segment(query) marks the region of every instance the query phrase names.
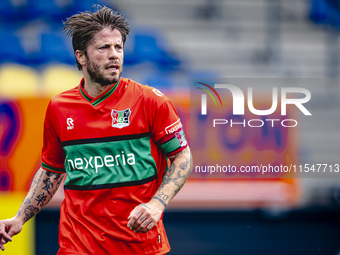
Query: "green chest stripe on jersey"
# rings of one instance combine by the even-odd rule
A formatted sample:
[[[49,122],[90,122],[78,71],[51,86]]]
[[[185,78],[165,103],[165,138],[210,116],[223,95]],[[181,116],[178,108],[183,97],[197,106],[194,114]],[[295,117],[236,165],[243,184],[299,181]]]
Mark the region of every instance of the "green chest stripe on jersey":
[[[142,137],[144,138],[126,140],[83,144],[79,144],[64,146],[64,151],[66,156],[65,161],[65,169],[67,173],[65,184],[65,189],[76,189],[80,190],[91,189],[109,188],[136,185],[142,184],[154,180],[157,176],[156,164],[151,154],[150,137]]]

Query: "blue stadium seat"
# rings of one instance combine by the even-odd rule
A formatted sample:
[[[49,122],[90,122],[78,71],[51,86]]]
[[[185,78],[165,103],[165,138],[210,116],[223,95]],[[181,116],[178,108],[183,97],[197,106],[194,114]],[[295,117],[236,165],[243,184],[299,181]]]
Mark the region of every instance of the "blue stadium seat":
[[[317,24],[326,24],[331,25],[335,27],[340,28],[340,3],[336,0],[310,0],[310,13],[309,15],[311,20]]]
[[[89,10],[96,4],[104,5],[109,7],[116,11],[117,11],[116,7],[114,5],[114,1],[96,0],[73,0],[73,13],[81,12]]]
[[[130,54],[125,56],[125,64],[129,65],[133,65],[141,63],[144,61],[147,61],[154,62],[154,59],[156,59],[159,52],[159,49],[154,38],[150,36],[140,34],[136,34],[134,37],[134,45],[133,52]]]
[[[60,35],[56,33],[43,33],[41,36],[41,50],[39,54],[40,62],[43,63],[56,62],[68,64],[75,64],[75,59],[71,45],[66,45],[66,39],[64,35]]]
[[[1,44],[0,51],[0,61],[1,63],[6,62],[12,62],[17,63],[26,64],[28,63],[28,59],[26,54],[22,47],[22,46],[18,37],[14,35],[12,31],[0,31],[0,40]]]
[[[26,7],[27,11],[30,15],[31,20],[32,19],[41,17],[45,17],[52,18],[59,21],[59,20],[63,20],[67,18],[72,13],[73,1],[73,0],[66,1],[46,0],[26,0]],[[62,3],[65,2],[64,4],[59,4]]]
[[[10,20],[14,19],[17,15],[18,9],[18,7],[15,7],[10,0],[1,0],[0,3],[0,16],[6,19],[6,20]]]
[[[159,69],[164,70],[172,70],[176,68],[180,65],[180,61],[172,56],[157,42],[156,38],[150,35],[140,34],[136,34],[133,39],[134,39],[134,46],[133,51],[125,56],[124,64],[128,65],[132,65],[139,64],[145,61],[149,61],[156,64]]]
[[[163,50],[161,50],[159,56],[158,61],[158,65],[161,71],[162,70],[170,70],[177,69],[180,65],[180,61],[167,52]]]
[[[160,88],[164,88],[169,89],[175,85],[173,84],[172,83],[172,78],[170,72],[156,72],[147,76],[147,77],[143,83],[148,85],[149,86],[154,87],[158,89]]]
[[[310,0],[310,19],[316,23],[320,24],[324,24],[327,23],[328,9],[327,3],[323,0]]]
[[[81,12],[88,10],[90,10],[94,4],[98,4],[98,1],[96,0],[74,0],[73,9],[74,13]]]

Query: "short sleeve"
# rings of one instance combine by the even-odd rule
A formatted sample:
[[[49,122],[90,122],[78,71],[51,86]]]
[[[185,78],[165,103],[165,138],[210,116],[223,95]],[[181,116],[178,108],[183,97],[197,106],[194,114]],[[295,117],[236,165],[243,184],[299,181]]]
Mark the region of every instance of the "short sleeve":
[[[61,143],[56,131],[55,126],[53,123],[54,116],[50,102],[47,109],[44,124],[43,144],[42,155],[42,162],[41,164],[43,169],[54,172],[61,173],[65,172],[64,162],[65,158]]]
[[[171,101],[165,97],[165,101],[158,106],[155,112],[153,120],[153,125],[151,134],[152,138],[159,146],[163,154],[170,156],[175,155],[185,149],[188,145],[182,128],[182,124],[177,112]]]

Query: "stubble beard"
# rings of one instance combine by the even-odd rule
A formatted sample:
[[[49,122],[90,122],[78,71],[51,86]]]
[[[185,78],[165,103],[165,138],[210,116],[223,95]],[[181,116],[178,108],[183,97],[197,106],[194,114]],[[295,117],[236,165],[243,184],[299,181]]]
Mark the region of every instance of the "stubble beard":
[[[89,75],[91,80],[96,83],[102,85],[100,86],[105,86],[113,84],[117,82],[120,78],[122,73],[123,67],[123,65],[118,65],[120,66],[119,71],[120,69],[119,73],[111,73],[111,75],[105,75],[102,73],[100,65],[94,63],[88,59],[87,66],[87,71]]]

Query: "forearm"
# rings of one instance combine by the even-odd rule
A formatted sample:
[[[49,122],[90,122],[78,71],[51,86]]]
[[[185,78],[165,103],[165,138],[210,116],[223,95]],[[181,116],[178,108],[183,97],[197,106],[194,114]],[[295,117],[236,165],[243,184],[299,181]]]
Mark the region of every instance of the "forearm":
[[[176,195],[184,185],[190,174],[193,166],[192,157],[189,147],[188,147],[173,158],[171,165],[165,175],[161,184],[161,185],[155,194],[153,199],[157,200],[163,204],[166,207],[169,203]]]
[[[192,158],[189,147],[188,147],[180,153],[170,159],[172,163],[168,170],[165,174],[163,178],[162,182],[159,188],[152,199],[148,203],[144,203],[139,205],[133,209],[128,218],[128,222],[127,226],[132,230],[139,234],[140,230],[142,233],[146,233],[155,226],[160,219],[164,210],[169,203],[184,185],[190,174],[193,166],[192,162]]]
[[[59,187],[64,177],[64,174],[50,172],[40,168],[36,174],[33,180],[29,191],[27,195],[17,213],[15,217],[24,224],[26,222],[35,215],[43,208],[45,207],[52,198]]]

